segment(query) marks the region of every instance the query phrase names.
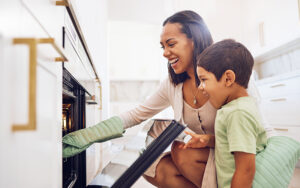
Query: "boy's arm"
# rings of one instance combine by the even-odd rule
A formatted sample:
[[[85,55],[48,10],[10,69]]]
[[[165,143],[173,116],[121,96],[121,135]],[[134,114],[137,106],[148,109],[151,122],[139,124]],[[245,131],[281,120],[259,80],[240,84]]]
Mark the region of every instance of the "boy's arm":
[[[215,137],[214,135],[204,134],[196,134],[185,131],[185,133],[191,136],[191,139],[182,147],[185,148],[202,148],[209,147],[214,148],[215,146]]]
[[[242,152],[234,152],[235,166],[235,172],[233,176],[231,184],[231,188],[242,188],[240,187],[247,188],[251,188],[255,173],[255,154],[248,153]]]

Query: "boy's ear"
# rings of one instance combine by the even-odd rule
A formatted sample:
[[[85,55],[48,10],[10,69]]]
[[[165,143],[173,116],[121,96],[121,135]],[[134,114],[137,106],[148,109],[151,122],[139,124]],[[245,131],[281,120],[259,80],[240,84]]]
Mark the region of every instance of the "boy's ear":
[[[226,87],[230,87],[235,81],[235,73],[231,70],[226,70],[224,74],[225,78],[225,85]]]

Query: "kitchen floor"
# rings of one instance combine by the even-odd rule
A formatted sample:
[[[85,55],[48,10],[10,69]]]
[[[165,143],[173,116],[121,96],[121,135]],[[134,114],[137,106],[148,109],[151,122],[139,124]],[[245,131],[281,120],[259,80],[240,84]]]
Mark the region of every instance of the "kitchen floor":
[[[300,188],[300,168],[295,168],[294,174],[290,184],[288,188]]]

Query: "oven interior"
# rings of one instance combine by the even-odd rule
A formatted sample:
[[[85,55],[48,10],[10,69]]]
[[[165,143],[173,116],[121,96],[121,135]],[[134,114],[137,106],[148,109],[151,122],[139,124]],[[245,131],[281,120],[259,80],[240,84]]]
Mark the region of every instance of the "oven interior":
[[[86,91],[65,68],[63,71],[63,91],[62,96],[63,100],[62,111],[62,136],[77,130],[85,128],[85,97]],[[63,188],[69,188],[73,187],[76,188],[81,188],[86,186],[86,153],[85,151],[81,153],[72,157],[66,158],[63,159]]]

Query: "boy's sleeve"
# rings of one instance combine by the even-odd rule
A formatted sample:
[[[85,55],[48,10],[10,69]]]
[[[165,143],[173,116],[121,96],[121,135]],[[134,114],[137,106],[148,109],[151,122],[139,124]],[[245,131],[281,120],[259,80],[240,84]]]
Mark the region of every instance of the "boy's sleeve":
[[[231,113],[227,120],[228,125],[227,128],[227,135],[229,146],[230,153],[231,152],[236,152],[236,151],[248,153],[256,154],[256,136],[257,138],[256,126],[257,122],[255,118],[246,112],[242,111],[236,111],[232,113]]]

